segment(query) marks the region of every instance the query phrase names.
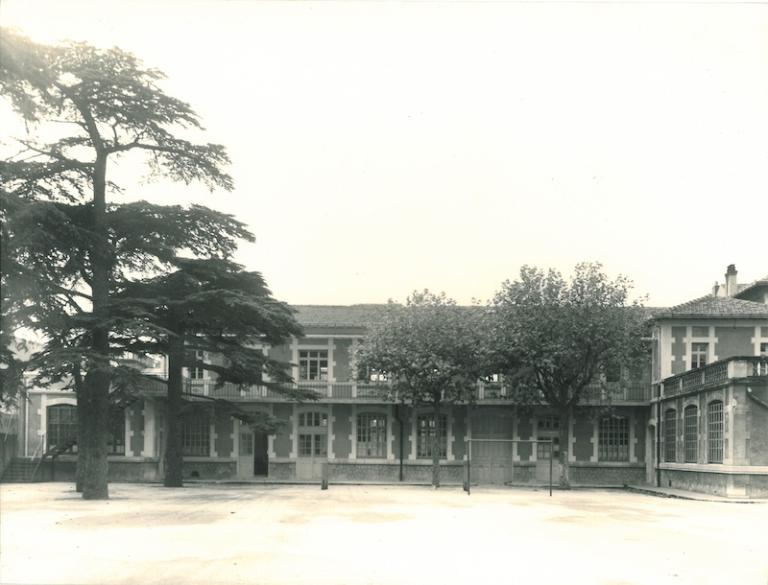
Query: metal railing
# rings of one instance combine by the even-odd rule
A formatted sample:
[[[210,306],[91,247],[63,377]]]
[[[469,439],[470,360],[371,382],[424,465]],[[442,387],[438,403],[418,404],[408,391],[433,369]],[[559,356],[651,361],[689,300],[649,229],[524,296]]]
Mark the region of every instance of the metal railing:
[[[723,359],[695,370],[691,370],[662,380],[658,386],[657,397],[669,397],[710,388],[724,384],[727,380],[755,376],[768,376],[768,356],[742,356]]]
[[[328,401],[343,400],[388,402],[398,400],[391,384],[387,382],[348,381],[340,382],[312,381],[302,381],[285,387],[289,390],[296,389],[314,391],[320,400]],[[289,394],[263,386],[242,387],[228,382],[217,387],[216,381],[211,379],[185,379],[184,388],[185,394],[192,397],[196,395],[235,401],[291,401]],[[592,384],[584,395],[585,403],[611,401],[641,403],[650,401],[650,384],[632,381],[623,383]],[[514,395],[501,382],[477,382],[475,397],[477,402],[498,401],[514,401]],[[146,394],[162,395],[167,392],[164,384],[151,384],[146,389]]]

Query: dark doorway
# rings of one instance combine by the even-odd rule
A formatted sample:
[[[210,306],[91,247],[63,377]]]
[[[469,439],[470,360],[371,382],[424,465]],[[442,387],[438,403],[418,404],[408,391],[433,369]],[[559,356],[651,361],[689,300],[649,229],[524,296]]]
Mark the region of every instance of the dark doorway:
[[[268,476],[268,438],[266,434],[262,433],[254,433],[254,476]]]

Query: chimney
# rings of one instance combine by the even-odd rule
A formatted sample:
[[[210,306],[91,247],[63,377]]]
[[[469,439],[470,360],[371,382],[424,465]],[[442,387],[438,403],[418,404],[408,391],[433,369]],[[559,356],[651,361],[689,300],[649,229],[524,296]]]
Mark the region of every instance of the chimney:
[[[731,297],[735,295],[738,291],[737,288],[737,271],[734,264],[730,264],[732,265],[728,265],[727,270],[725,274],[725,290],[726,296]]]
[[[717,282],[715,282],[712,291],[712,296],[716,297],[720,296],[719,292],[720,292],[721,285]]]

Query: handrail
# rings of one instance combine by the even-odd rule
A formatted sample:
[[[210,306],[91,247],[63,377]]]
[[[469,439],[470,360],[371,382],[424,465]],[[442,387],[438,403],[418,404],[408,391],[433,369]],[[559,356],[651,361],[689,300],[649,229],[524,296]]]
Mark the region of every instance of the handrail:
[[[659,383],[663,389],[661,397],[669,397],[696,390],[720,384],[730,379],[754,376],[768,376],[768,356],[733,356],[706,365],[701,368],[690,370],[662,379]],[[739,362],[746,366],[742,371],[738,371],[737,366]]]

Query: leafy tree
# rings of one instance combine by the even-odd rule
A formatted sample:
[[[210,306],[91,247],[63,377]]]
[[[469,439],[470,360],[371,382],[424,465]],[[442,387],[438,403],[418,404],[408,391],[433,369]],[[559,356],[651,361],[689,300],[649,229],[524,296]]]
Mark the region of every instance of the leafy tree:
[[[19,140],[23,150],[3,163],[3,197],[10,193],[17,211],[46,214],[46,224],[54,223],[54,216],[78,217],[71,232],[57,234],[53,241],[46,240],[44,231],[35,234],[41,247],[37,256],[33,245],[18,256],[3,277],[12,291],[17,289],[15,282],[50,264],[23,297],[35,304],[34,289],[42,286],[44,293],[55,293],[56,300],[37,315],[55,318],[76,313],[82,352],[68,364],[72,373],[85,372],[78,385],[78,409],[81,425],[78,463],[84,468],[83,498],[91,499],[107,498],[107,428],[110,386],[114,373],[110,342],[110,297],[117,281],[128,271],[162,263],[171,250],[178,250],[178,241],[167,241],[161,224],[172,221],[174,213],[189,220],[174,225],[179,233],[193,223],[198,230],[186,240],[193,248],[227,254],[214,243],[221,233],[222,247],[232,249],[234,237],[251,237],[237,221],[203,208],[167,212],[147,204],[134,204],[134,208],[110,206],[106,198],[121,191],[108,177],[108,161],[130,154],[143,154],[151,175],[184,182],[200,181],[210,188],[232,189],[232,180],[223,168],[229,161],[222,145],[196,143],[184,138],[202,125],[189,105],[166,94],[158,85],[163,76],[157,70],[145,68],[134,56],[118,49],[101,50],[79,42],[55,48],[35,43],[11,30],[3,29],[0,33],[0,91],[35,134]],[[147,221],[157,229],[157,237],[145,242]],[[116,233],[122,233],[121,248],[116,247]],[[193,220],[198,211],[197,220],[208,214],[211,222]],[[54,247],[65,239],[63,249]],[[3,231],[10,225],[4,218]],[[3,323],[4,332],[13,328]]]
[[[287,364],[269,358],[258,344],[281,345],[292,335],[299,336],[302,332],[287,304],[274,300],[260,272],[245,271],[237,264],[219,258],[203,259],[176,258],[176,271],[150,279],[127,283],[113,301],[114,310],[125,320],[119,329],[130,334],[123,337],[121,344],[126,350],[140,354],[162,354],[168,356],[167,433],[164,482],[167,487],[180,487],[182,483],[182,434],[183,368],[200,368],[214,373],[217,387],[229,382],[242,386],[257,385],[266,386],[298,400],[317,398],[314,393],[300,390],[288,385],[293,380],[287,371]],[[257,420],[238,411],[238,417],[262,428],[275,422],[270,420]]]
[[[632,283],[622,275],[610,281],[599,263],[582,263],[577,265],[570,281],[566,281],[558,271],[546,271],[523,265],[518,281],[504,281],[492,304],[494,319],[492,340],[495,358],[504,370],[512,374],[509,378],[518,404],[536,402],[551,405],[559,414],[561,486],[569,488],[568,434],[574,410],[585,397],[591,385],[604,381],[604,371],[629,363],[641,350],[642,315],[639,301],[628,301]]]
[[[440,415],[446,407],[450,408],[454,403],[473,402],[479,378],[487,373],[487,345],[483,323],[485,312],[481,307],[461,307],[443,294],[433,294],[426,290],[411,294],[405,306],[390,302],[381,319],[372,325],[358,351],[357,361],[359,367],[373,369],[386,375],[398,399],[415,406],[428,404],[433,410],[434,430],[431,449],[433,467],[432,484],[435,488],[440,486],[440,456],[441,446],[438,423]]]

